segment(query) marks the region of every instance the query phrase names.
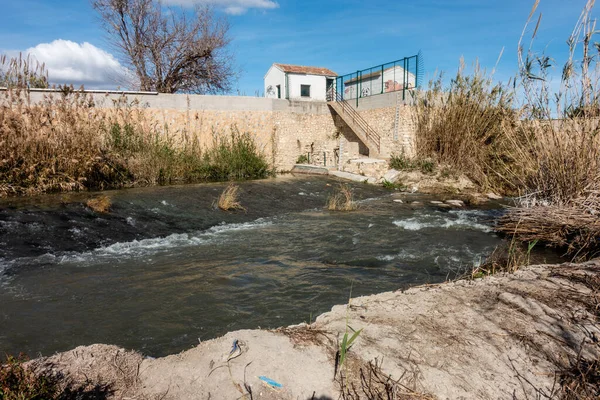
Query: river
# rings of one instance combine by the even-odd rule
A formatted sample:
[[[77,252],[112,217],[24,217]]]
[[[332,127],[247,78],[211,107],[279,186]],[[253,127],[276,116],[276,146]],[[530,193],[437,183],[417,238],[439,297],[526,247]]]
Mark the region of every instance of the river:
[[[0,354],[25,352],[31,356],[46,355],[93,343],[108,343],[134,349],[155,357],[178,352],[232,330],[251,328],[270,328],[311,321],[317,315],[347,301],[352,286],[352,297],[443,281],[486,257],[502,240],[491,229],[493,217],[502,211],[496,202],[474,209],[442,209],[429,203],[430,197],[416,194],[398,194],[373,185],[351,183],[360,209],[348,213],[326,211],[323,205],[338,181],[327,177],[287,176],[274,179],[241,183],[241,201],[247,212],[224,212],[214,207],[214,202],[226,184],[208,184],[130,189],[105,192],[113,202],[111,213],[97,214],[85,207],[85,201],[96,194],[86,193],[0,200]]]

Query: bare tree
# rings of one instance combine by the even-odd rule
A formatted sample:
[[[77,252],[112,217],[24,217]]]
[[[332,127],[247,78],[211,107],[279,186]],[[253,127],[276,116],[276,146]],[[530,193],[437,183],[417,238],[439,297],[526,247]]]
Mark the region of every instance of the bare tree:
[[[135,86],[144,91],[156,91],[164,93],[189,92],[204,94],[229,91],[234,80],[233,57],[226,49],[231,40],[228,35],[229,27],[228,23],[224,18],[216,17],[211,6],[198,6],[192,12],[181,9],[165,8],[158,0],[91,0],[93,7],[99,14],[110,41],[117,51],[122,63],[136,75]]]

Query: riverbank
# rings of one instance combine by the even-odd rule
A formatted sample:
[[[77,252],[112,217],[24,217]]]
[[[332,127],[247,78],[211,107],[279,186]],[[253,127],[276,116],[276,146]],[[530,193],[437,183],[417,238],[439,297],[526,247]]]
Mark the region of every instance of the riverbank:
[[[274,330],[244,330],[231,332],[219,338],[199,343],[195,348],[176,355],[153,359],[114,346],[100,345],[87,346],[33,361],[34,366],[60,375],[82,392],[101,390],[111,398],[212,399],[251,398],[282,399],[334,399],[340,396],[340,373],[346,377],[344,388],[362,395],[365,385],[372,390],[386,390],[385,385],[361,382],[361,374],[384,378],[391,375],[387,390],[433,398],[493,399],[502,398],[533,398],[559,395],[571,381],[570,371],[579,362],[598,360],[600,352],[596,342],[599,335],[597,303],[598,299],[600,260],[582,264],[540,265],[525,268],[511,275],[498,275],[476,280],[415,287],[404,291],[389,292],[351,299],[350,306],[340,305],[321,315],[313,323]],[[348,327],[361,331],[334,379],[336,352]],[[267,377],[280,384],[281,388],[272,388],[258,377]],[[376,360],[379,368],[369,368],[368,362]],[[234,342],[240,346],[230,354]]]

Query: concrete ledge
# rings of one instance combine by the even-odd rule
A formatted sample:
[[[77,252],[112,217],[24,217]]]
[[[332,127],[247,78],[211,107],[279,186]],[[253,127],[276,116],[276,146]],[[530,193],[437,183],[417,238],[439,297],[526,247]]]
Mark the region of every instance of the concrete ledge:
[[[313,165],[305,164],[295,164],[291,171],[289,172],[293,173],[310,174],[323,175],[327,175],[329,174],[329,170],[327,168]]]
[[[348,172],[338,171],[330,171],[329,174],[336,177],[349,180],[356,182],[364,182],[372,184],[376,184],[376,179],[373,177],[368,177],[361,175]]]

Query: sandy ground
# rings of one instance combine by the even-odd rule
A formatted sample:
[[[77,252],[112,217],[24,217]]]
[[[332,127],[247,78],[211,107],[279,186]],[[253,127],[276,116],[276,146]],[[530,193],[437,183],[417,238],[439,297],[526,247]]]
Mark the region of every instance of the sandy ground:
[[[386,388],[400,398],[475,399],[551,398],[560,389],[559,372],[580,357],[598,358],[598,297],[600,260],[585,264],[529,267],[511,275],[498,275],[482,279],[426,286],[352,299],[350,306],[341,305],[318,317],[315,323],[271,331],[247,330],[232,332],[177,355],[153,359],[109,345],[88,346],[34,361],[37,368],[50,368],[84,393],[97,391],[112,398],[133,399],[340,399],[340,377],[344,378],[347,398],[373,398],[376,390],[385,391],[385,385],[373,383],[391,375]],[[337,349],[348,326],[362,330],[349,352],[348,358],[335,375]],[[275,388],[262,381],[261,376],[272,379],[282,386]],[[241,349],[229,354],[236,339]],[[368,362],[376,360],[378,368],[369,368]]]

